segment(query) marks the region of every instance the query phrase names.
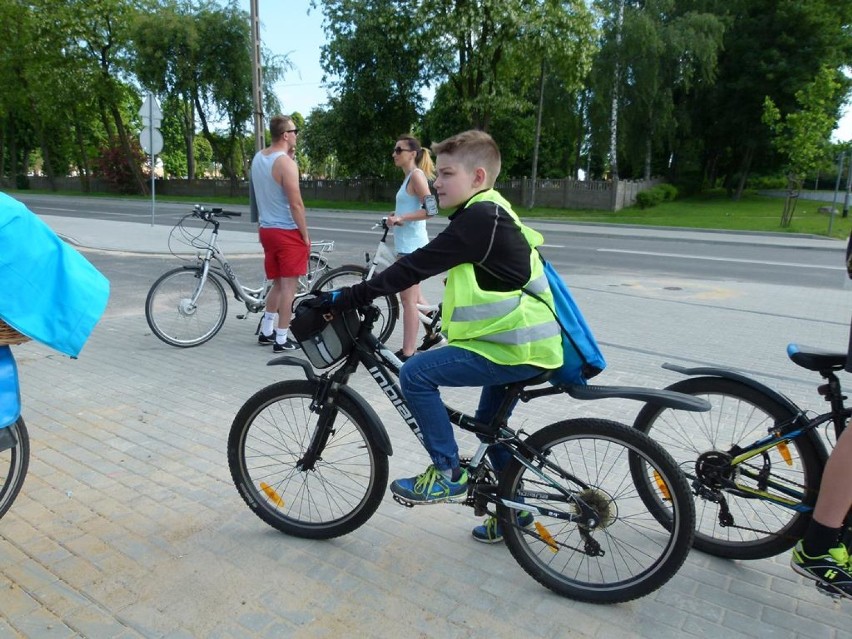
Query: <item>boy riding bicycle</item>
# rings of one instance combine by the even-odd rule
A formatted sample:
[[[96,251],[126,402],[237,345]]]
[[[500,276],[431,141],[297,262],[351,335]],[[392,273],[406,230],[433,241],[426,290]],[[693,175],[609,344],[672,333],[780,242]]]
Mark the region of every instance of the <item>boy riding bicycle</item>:
[[[407,361],[400,371],[400,387],[421,430],[432,464],[419,476],[394,480],[390,491],[407,503],[437,503],[465,499],[468,477],[460,462],[452,425],[440,398],[439,387],[483,387],[475,418],[484,423],[492,418],[505,394],[505,385],[532,378],[543,370],[562,366],[561,330],[549,308],[553,301],[536,247],[542,244],[543,236],[521,223],[511,206],[493,187],[500,170],[500,151],[488,133],[472,130],[451,137],[431,147],[436,156],[437,177],[434,183],[442,208],[455,208],[448,226],[427,245],[406,256],[374,278],[349,288],[324,294],[307,304],[345,309],[362,306],[379,296],[396,293],[439,273],[448,272],[443,311],[448,347],[418,354]],[[502,540],[500,526],[492,517],[472,532],[476,540],[491,543]],[[507,463],[510,455],[499,446],[492,446],[488,455],[497,474]],[[532,514],[520,513],[519,524],[525,526],[532,524]],[[522,287],[534,291],[540,299],[522,293]]]

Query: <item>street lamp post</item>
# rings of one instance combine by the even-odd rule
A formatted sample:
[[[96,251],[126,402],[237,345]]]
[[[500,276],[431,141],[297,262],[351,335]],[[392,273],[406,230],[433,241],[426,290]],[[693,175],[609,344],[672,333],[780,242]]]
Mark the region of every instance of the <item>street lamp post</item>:
[[[261,75],[262,71],[260,45],[260,32],[259,21],[258,0],[250,0],[250,12],[252,47],[252,84],[254,115],[255,152],[261,151],[265,146],[263,112],[262,87]],[[255,209],[253,206],[251,216],[253,222],[257,222]]]

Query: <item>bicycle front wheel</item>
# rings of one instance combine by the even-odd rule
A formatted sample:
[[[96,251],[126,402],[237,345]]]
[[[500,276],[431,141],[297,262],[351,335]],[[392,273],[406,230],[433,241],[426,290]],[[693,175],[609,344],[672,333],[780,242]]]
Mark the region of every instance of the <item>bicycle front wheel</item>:
[[[163,274],[152,286],[147,296],[145,308],[146,320],[153,333],[165,343],[179,347],[190,347],[200,345],[211,339],[221,328],[226,318],[227,308],[227,298],[221,282],[213,275],[209,273],[202,285],[202,268],[187,269],[179,268]]]
[[[329,291],[358,284],[366,279],[368,271],[365,267],[356,265],[344,265],[327,272],[314,283],[312,291],[316,292],[323,291]],[[396,295],[388,295],[374,299],[373,304],[380,310],[380,316],[376,323],[377,337],[380,342],[385,343],[392,334],[399,316],[399,302]]]
[[[681,380],[667,389],[706,399],[713,407],[707,412],[690,412],[646,405],[637,416],[633,427],[652,437],[674,457],[696,490],[697,525],[694,545],[697,549],[719,557],[735,559],[756,559],[774,556],[790,549],[803,534],[811,516],[801,508],[815,504],[821,478],[823,465],[813,443],[805,436],[787,441],[737,465],[732,465],[733,449],[740,453],[758,440],[768,435],[773,425],[790,422],[797,416],[794,412],[750,386],[738,381],[712,377],[699,377]],[[760,497],[761,492],[789,502],[786,507]],[[652,483],[645,492],[652,508],[657,499]],[[657,513],[664,518],[666,512],[660,508]],[[746,490],[733,488],[734,483]]]
[[[352,399],[341,393],[336,396],[336,417],[320,455],[308,470],[303,467],[306,452],[317,437],[318,414],[310,408],[317,391],[317,382],[290,380],[268,386],[251,397],[239,411],[232,425],[228,441],[228,463],[235,486],[252,511],[266,523],[290,535],[314,539],[326,539],[349,533],[368,520],[380,503],[388,481],[388,459],[375,440],[374,434],[380,426]]]
[[[28,467],[30,446],[28,433],[23,418],[19,417],[17,421],[7,428],[17,444],[5,450],[0,451],[0,478],[2,478],[2,485],[0,485],[0,519],[7,512],[19,493],[24,482]]]
[[[529,457],[530,469],[514,458],[500,477],[499,493],[504,499],[527,504],[535,518],[532,526],[525,528],[514,525],[518,512],[500,504],[496,513],[502,522],[506,544],[514,557],[527,573],[542,584],[561,595],[590,603],[614,603],[628,601],[648,594],[666,583],[679,569],[690,550],[694,523],[694,505],[685,480],[671,457],[651,439],[625,425],[601,419],[572,419],[552,424],[533,434],[525,442],[534,453]],[[638,459],[668,497],[669,520],[664,526],[649,510],[631,481],[630,459]],[[563,515],[586,516],[591,508],[599,523],[591,529],[583,518],[572,522]]]

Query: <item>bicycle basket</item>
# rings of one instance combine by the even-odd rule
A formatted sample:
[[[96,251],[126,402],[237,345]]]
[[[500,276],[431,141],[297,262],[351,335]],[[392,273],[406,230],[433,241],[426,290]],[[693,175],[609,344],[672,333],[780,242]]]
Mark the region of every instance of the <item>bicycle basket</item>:
[[[16,345],[21,344],[30,340],[30,338],[20,333],[0,318],[0,345]]]
[[[360,327],[361,321],[355,310],[340,311],[336,310],[324,314],[320,311],[301,304],[294,309],[294,317],[290,325],[291,332],[312,365],[319,369],[326,368],[340,361],[350,353],[354,346],[354,339]]]

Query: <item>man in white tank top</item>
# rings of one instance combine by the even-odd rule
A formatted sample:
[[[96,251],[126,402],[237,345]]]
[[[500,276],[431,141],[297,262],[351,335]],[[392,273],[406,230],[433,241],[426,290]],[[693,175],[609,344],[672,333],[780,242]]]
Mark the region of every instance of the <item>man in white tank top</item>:
[[[265,311],[258,340],[260,344],[272,344],[275,352],[294,350],[300,346],[287,335],[299,276],[306,274],[310,248],[310,240],[306,222],[305,209],[300,192],[298,166],[294,159],[298,130],[289,116],[276,115],[270,120],[271,146],[254,155],[251,168],[251,195],[258,212],[260,241],[264,249],[265,258],[264,263],[267,278],[274,280],[267,298]]]

